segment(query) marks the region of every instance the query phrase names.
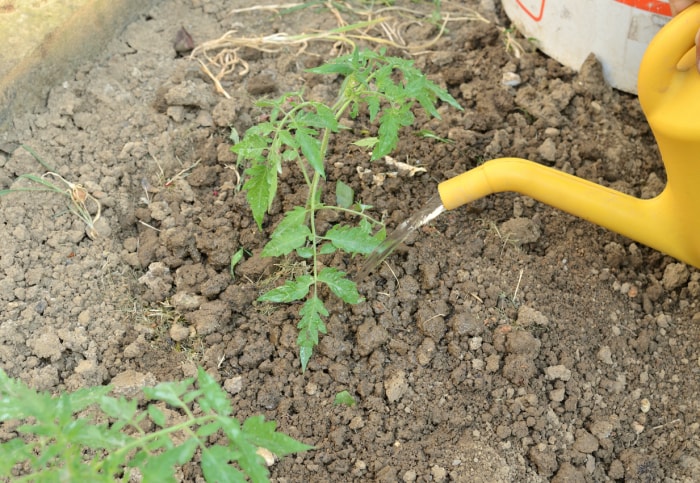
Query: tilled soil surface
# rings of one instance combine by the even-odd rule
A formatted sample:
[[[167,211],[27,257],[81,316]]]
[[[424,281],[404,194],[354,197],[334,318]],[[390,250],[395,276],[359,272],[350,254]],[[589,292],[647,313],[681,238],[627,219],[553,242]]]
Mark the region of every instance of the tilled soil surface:
[[[242,64],[220,81],[231,99],[219,94],[196,60],[176,55],[173,41],[183,25],[198,45],[234,29],[241,38],[335,28],[338,20],[326,9],[235,11],[259,4],[247,1],[165,0],[115,39],[102,58],[51,90],[45,109],[16,118],[12,130],[0,134],[0,188],[24,186],[18,175],[42,170],[20,143],[31,147],[69,181],[80,183],[103,204],[96,240],[88,239],[83,225],[55,194],[15,194],[0,198],[0,366],[11,375],[50,392],[110,383],[129,396],[146,384],[192,376],[199,364],[223,383],[241,418],[260,413],[279,422],[280,430],[317,448],[282,460],[270,467],[274,481],[645,481],[700,481],[700,322],[700,273],[676,260],[524,196],[499,193],[443,215],[419,230],[359,286],[367,301],[354,306],[329,302],[328,329],[305,373],[301,373],[296,344],[297,305],[273,306],[256,302],[256,297],[294,272],[308,269],[297,259],[263,259],[258,254],[285,210],[304,200],[303,180],[293,168],[282,173],[279,199],[259,232],[239,188],[241,171],[229,149],[231,126],[241,133],[265,115],[253,102],[303,88],[309,97],[332,101],[341,79],[304,72],[338,52],[330,42],[284,46],[276,52],[241,49]],[[392,229],[436,194],[437,183],[499,156],[521,156],[646,199],[661,191],[666,175],[637,98],[607,87],[593,58],[577,73],[530,49],[527,41],[503,30],[510,25],[497,4],[468,0],[457,6],[442,2],[454,19],[443,33],[429,19],[431,5],[397,1],[406,8],[424,10],[429,17],[404,25],[403,38],[428,46],[413,55],[416,65],[457,99],[465,112],[441,106],[442,120],[430,120],[418,110],[415,126],[405,129],[393,158],[426,168],[425,174],[380,177],[393,169],[350,143],[375,129],[361,116],[331,146],[327,184],[342,179]],[[355,272],[362,261],[336,255],[324,263]],[[333,405],[335,395],[346,389],[356,398],[356,406]],[[248,253],[230,276],[229,257],[241,247]],[[200,473],[195,466],[182,468],[182,481],[195,481]],[[414,135],[425,128],[449,142]],[[517,56],[510,41],[516,40],[525,49]],[[465,18],[474,7],[484,20]],[[349,21],[360,20],[348,11],[338,10]],[[399,48],[388,49],[391,55],[409,55]]]

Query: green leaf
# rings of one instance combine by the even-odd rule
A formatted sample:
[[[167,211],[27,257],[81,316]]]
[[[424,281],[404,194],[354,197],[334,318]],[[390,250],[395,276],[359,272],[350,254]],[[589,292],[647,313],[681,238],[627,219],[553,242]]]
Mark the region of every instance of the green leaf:
[[[234,143],[234,145],[239,143],[240,141],[240,136],[238,132],[235,127],[231,127],[231,132],[229,136],[229,140]]]
[[[269,291],[258,298],[258,301],[264,301],[276,303],[292,302],[303,298],[309,293],[309,288],[313,282],[313,278],[309,275],[302,275],[292,280],[287,280],[285,284]]]
[[[296,249],[296,254],[302,258],[311,259],[313,256],[314,251],[313,248],[309,246],[304,246],[306,247],[300,247]]]
[[[232,457],[233,451],[229,448],[219,445],[215,445],[210,447],[202,449],[201,464],[203,474],[207,482],[226,483],[245,483],[247,480],[244,474],[232,466],[228,464]]]
[[[153,404],[151,404],[147,407],[147,411],[150,418],[156,425],[161,427],[165,427],[167,423],[167,419],[165,415],[158,407]]]
[[[297,344],[300,349],[300,359],[303,370],[305,370],[313,352],[313,348],[318,344],[319,333],[326,334],[326,327],[321,318],[330,315],[320,299],[315,295],[305,302],[300,311],[301,319],[297,326],[300,331],[297,340]]]
[[[197,436],[201,438],[205,438],[215,433],[219,430],[221,426],[219,422],[215,421],[216,422],[209,423],[199,427],[196,432]]]
[[[354,191],[351,187],[340,180],[337,180],[336,185],[336,203],[339,207],[349,209],[352,205],[354,201]]]
[[[404,126],[410,126],[415,119],[410,109],[410,104],[406,104],[398,108],[387,108],[381,116],[379,120],[380,124],[378,132],[378,142],[372,152],[371,159],[375,160],[387,155],[393,151],[398,143],[398,137],[399,129]]]
[[[112,388],[109,386],[98,386],[96,387],[81,388],[72,393],[66,393],[61,396],[65,398],[67,406],[69,410],[68,414],[80,411],[94,404],[98,404],[102,399],[104,397],[111,392]]]
[[[310,116],[310,119],[306,121],[309,126],[331,130],[332,132],[336,132],[339,130],[340,126],[335,113],[331,108],[321,103],[315,103],[314,107],[316,111],[315,115]]]
[[[202,391],[202,395],[198,401],[203,411],[214,410],[218,415],[229,416],[233,411],[231,404],[226,392],[223,390],[210,374],[200,367],[197,376],[198,385]]]
[[[267,481],[268,475],[263,458],[257,454],[257,447],[249,440],[248,436],[237,420],[227,418],[225,419],[220,419],[224,433],[232,443],[231,448],[235,448],[235,453],[230,453],[228,457],[234,456],[240,467],[249,477],[254,482],[263,481]]]
[[[355,254],[369,254],[377,247],[380,241],[373,237],[361,227],[353,227],[345,225],[335,225],[325,233],[324,238],[330,240],[336,248]]]
[[[377,144],[378,140],[376,137],[366,137],[350,143],[359,147],[372,148]]]
[[[344,405],[350,407],[355,406],[356,402],[353,396],[346,390],[345,390],[336,394],[333,405]]]
[[[250,417],[244,421],[242,428],[245,433],[248,440],[257,446],[265,448],[280,457],[293,453],[306,451],[314,448],[313,447],[302,443],[285,434],[276,431],[276,421],[266,421],[263,415],[258,415]]]
[[[363,300],[363,299],[357,290],[357,284],[348,278],[347,279],[346,273],[333,267],[325,267],[318,275],[318,280],[326,284],[333,293],[347,303],[354,304],[358,303]]]
[[[103,412],[113,418],[127,420],[131,420],[137,411],[138,405],[138,400],[127,400],[123,397],[117,399],[109,396],[105,396],[100,400],[99,405]]]
[[[258,162],[264,159],[263,154],[268,147],[268,140],[267,135],[270,134],[261,128],[261,125],[257,125],[254,130],[252,127],[245,135],[242,141],[234,145],[231,149],[231,151],[239,156],[238,162],[240,165],[242,161],[247,160]]]
[[[298,129],[295,135],[296,138],[299,143],[302,153],[315,171],[325,178],[324,162],[323,155],[321,152],[321,144],[319,140],[311,136],[310,134],[313,130]]]
[[[319,255],[327,255],[332,254],[336,251],[336,247],[331,243],[325,243],[320,246],[319,251],[318,250]]]
[[[185,407],[181,397],[194,382],[194,378],[189,378],[182,381],[176,382],[167,382],[161,383],[153,387],[144,387],[143,390],[145,397],[152,400],[158,400],[163,401],[174,407]]]
[[[0,443],[0,454],[2,454],[2,458],[0,458],[0,476],[6,477],[12,474],[12,469],[19,462],[28,460],[33,454],[33,446],[25,443],[21,438],[14,438],[4,443]]]
[[[307,73],[308,72],[319,74],[338,74],[346,76],[352,72],[352,67],[345,62],[344,55],[343,57],[339,57],[330,62],[314,68],[307,69]]]
[[[151,455],[141,468],[144,482],[176,482],[174,475],[175,465],[180,466],[190,461],[194,453],[198,446],[198,439],[193,437],[185,441],[182,445],[171,448],[157,455]]]
[[[311,236],[311,232],[306,223],[306,208],[298,206],[286,213],[284,218],[275,229],[270,240],[263,249],[261,255],[264,256],[277,256],[286,255],[305,244],[307,238]]]
[[[242,188],[246,191],[246,196],[247,200],[259,229],[262,229],[262,223],[265,214],[271,205],[271,201],[276,193],[277,173],[275,170],[270,170],[266,164],[258,164],[246,170],[245,173],[249,178]]]
[[[234,253],[231,257],[230,263],[230,267],[229,269],[232,280],[235,279],[235,271],[234,273],[235,268],[239,262],[243,259],[245,249],[241,248],[239,250]]]

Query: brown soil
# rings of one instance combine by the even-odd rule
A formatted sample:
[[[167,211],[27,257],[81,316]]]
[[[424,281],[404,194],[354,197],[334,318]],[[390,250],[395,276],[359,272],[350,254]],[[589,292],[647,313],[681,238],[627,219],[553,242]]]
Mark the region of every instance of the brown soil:
[[[280,197],[260,234],[252,221],[229,147],[230,126],[242,133],[264,113],[253,105],[257,98],[303,88],[311,96],[331,101],[340,81],[304,72],[330,56],[331,44],[311,44],[303,53],[290,46],[277,53],[243,52],[251,71],[222,80],[232,99],[221,97],[195,61],[175,55],[172,39],[183,25],[198,44],[232,29],[249,36],[335,26],[333,16],[311,9],[280,16],[268,11],[231,14],[231,9],[259,2],[211,0],[166,0],[123,32],[99,60],[52,89],[45,108],[14,119],[14,129],[0,134],[0,188],[11,186],[20,174],[41,171],[20,143],[31,146],[65,178],[83,184],[105,208],[94,242],[55,195],[14,195],[0,198],[0,364],[5,371],[42,390],[56,391],[114,382],[125,394],[145,384],[191,376],[199,364],[225,384],[241,418],[260,413],[279,422],[279,429],[317,448],[282,460],[271,467],[273,481],[700,481],[700,323],[700,273],[660,253],[523,196],[502,193],[446,213],[414,235],[359,287],[367,302],[350,307],[332,301],[328,329],[305,374],[301,372],[295,345],[298,306],[267,306],[254,300],[287,271],[304,269],[294,260],[259,259],[258,254],[284,210],[300,201],[302,181],[294,171],[283,174]],[[342,179],[393,228],[435,195],[437,183],[497,156],[522,156],[641,197],[652,197],[663,185],[664,171],[636,97],[607,88],[593,60],[578,74],[531,50],[518,57],[504,47],[506,16],[490,2],[467,1],[491,21],[451,21],[446,32],[428,51],[415,56],[416,65],[451,92],[465,110],[441,109],[442,121],[429,120],[420,112],[413,128],[405,130],[393,158],[424,166],[428,174],[375,181],[372,175],[357,175],[357,165],[376,174],[391,170],[350,143],[370,126],[360,118],[332,145],[328,183]],[[425,22],[411,27],[405,37],[418,44],[434,38],[437,28]],[[229,275],[229,257],[242,246],[252,254]],[[355,407],[333,406],[334,396],[345,389],[357,399]],[[355,271],[360,261],[337,256],[327,263]],[[504,73],[518,73],[522,83],[515,87],[502,84]],[[413,135],[428,128],[451,144]],[[198,470],[186,467],[181,479],[194,482]]]

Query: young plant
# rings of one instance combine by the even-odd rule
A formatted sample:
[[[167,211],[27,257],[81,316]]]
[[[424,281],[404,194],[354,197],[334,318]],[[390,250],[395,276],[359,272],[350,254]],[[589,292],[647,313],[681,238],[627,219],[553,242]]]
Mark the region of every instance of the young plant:
[[[269,109],[269,119],[248,129],[243,138],[231,148],[238,156],[238,163],[247,165],[244,189],[255,220],[261,230],[265,215],[276,196],[279,176],[284,163],[297,163],[308,190],[305,206],[297,206],[286,212],[262,252],[262,256],[286,256],[294,252],[300,257],[310,260],[310,272],[295,277],[261,296],[260,301],[287,303],[305,300],[300,309],[298,344],[302,370],[306,368],[320,334],[327,333],[323,319],[329,315],[322,298],[322,285],[346,303],[355,304],[362,300],[355,283],[342,271],[332,267],[320,268],[319,257],[339,250],[351,255],[371,253],[386,235],[383,223],[366,214],[370,206],[355,202],[353,189],[339,179],[336,183],[335,206],[323,203],[322,191],[326,177],[325,164],[330,138],[342,128],[339,121],[346,114],[355,119],[366,106],[370,122],[378,123],[377,135],[364,141],[364,145],[372,148],[371,159],[375,160],[389,154],[397,146],[400,128],[412,126],[415,118],[412,110],[417,103],[432,116],[439,117],[435,104],[441,100],[461,110],[457,102],[449,93],[427,79],[410,61],[367,50],[357,50],[309,71],[318,74],[336,74],[344,77],[337,101],[331,107],[316,101],[305,100],[301,93],[288,93],[275,100],[261,100],[258,105]],[[357,224],[337,223],[323,233],[317,229],[317,214],[325,209],[356,216]]]
[[[34,482],[77,481],[101,482],[130,481],[136,467],[143,481],[175,482],[175,467],[191,462],[197,452],[205,480],[209,482],[239,481],[268,482],[268,473],[262,455],[269,453],[280,456],[313,448],[275,431],[275,421],[265,422],[262,416],[250,417],[242,424],[231,415],[233,411],[227,395],[209,374],[200,368],[196,379],[198,388],[193,388],[194,378],[178,382],[163,383],[143,390],[146,398],[153,402],[144,410],[138,409],[138,401],[107,396],[111,387],[91,387],[53,397],[49,394],[36,392],[19,381],[10,378],[0,369],[0,421],[17,434],[15,438],[0,444],[0,481],[11,477],[13,482],[30,481]],[[210,444],[208,439],[216,433],[224,434],[227,444]],[[163,402],[179,413],[173,422],[161,408]],[[151,431],[144,430],[147,422],[156,428]],[[20,468],[21,476],[14,474]]]

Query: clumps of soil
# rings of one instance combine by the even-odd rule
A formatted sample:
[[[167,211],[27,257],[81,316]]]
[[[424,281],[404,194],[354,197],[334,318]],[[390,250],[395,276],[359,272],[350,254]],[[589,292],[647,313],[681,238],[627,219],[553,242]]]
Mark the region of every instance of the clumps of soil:
[[[90,242],[80,223],[47,196],[0,198],[0,273],[0,363],[5,371],[43,390],[56,391],[112,382],[124,395],[156,382],[192,376],[200,364],[225,386],[241,419],[257,413],[278,421],[280,430],[317,448],[309,453],[287,457],[270,468],[274,479],[293,481],[692,481],[700,479],[697,393],[700,277],[696,270],[622,237],[517,194],[498,194],[444,214],[417,232],[373,274],[359,284],[366,301],[353,307],[330,301],[327,329],[305,374],[300,371],[296,344],[298,305],[272,306],[255,302],[260,293],[306,268],[301,260],[260,258],[260,250],[285,211],[303,200],[301,176],[292,168],[283,171],[278,196],[261,232],[253,222],[241,188],[241,170],[230,150],[230,128],[242,133],[265,113],[254,105],[256,97],[307,88],[309,95],[331,101],[340,81],[303,72],[329,54],[322,47],[247,56],[250,73],[221,80],[232,99],[222,97],[196,63],[175,53],[172,42],[182,22],[196,43],[236,28],[249,35],[309,28],[316,18],[305,14],[229,13],[251,2],[167,0],[125,30],[101,60],[52,90],[47,109],[16,119],[13,133],[2,133],[0,159],[0,183],[5,187],[34,162],[16,145],[28,143],[64,175],[87,187],[103,206],[110,233]],[[384,167],[368,162],[368,153],[350,143],[372,128],[360,116],[332,147],[327,183],[342,179],[393,228],[436,193],[436,183],[498,156],[524,157],[638,196],[652,197],[664,183],[663,169],[637,99],[605,86],[594,58],[577,73],[529,49],[517,57],[504,49],[501,28],[510,25],[500,10],[485,2],[468,1],[492,22],[457,23],[415,61],[433,80],[447,87],[466,111],[441,108],[442,120],[429,120],[418,111],[415,125],[404,132],[393,158],[426,168],[427,174],[373,181]],[[332,405],[336,394],[347,389],[358,403],[351,407]],[[327,262],[348,270],[359,268],[360,261],[336,256]],[[230,274],[230,257],[241,247],[247,255]],[[433,25],[411,31],[429,40],[436,34]],[[414,135],[425,128],[448,142]],[[183,468],[183,480],[196,479],[196,468]]]

